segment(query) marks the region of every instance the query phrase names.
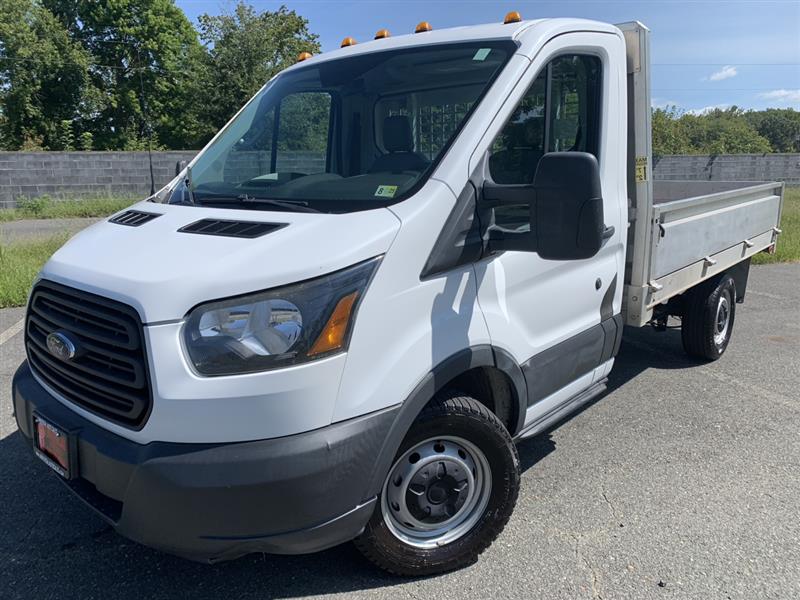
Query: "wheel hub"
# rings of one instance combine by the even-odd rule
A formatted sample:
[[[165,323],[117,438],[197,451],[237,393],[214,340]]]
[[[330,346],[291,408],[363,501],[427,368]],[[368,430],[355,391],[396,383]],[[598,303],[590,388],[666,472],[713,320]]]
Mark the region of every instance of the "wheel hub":
[[[465,439],[451,437],[425,440],[411,448],[398,459],[387,478],[382,497],[382,509],[385,523],[397,537],[410,544],[420,547],[435,547],[454,540],[468,532],[480,517],[488,501],[491,490],[491,474],[487,459],[481,450]]]
[[[444,521],[456,514],[463,506],[469,495],[470,491],[469,487],[470,483],[463,465],[453,461],[442,460],[430,464],[416,473],[408,487],[406,494],[406,502],[412,515],[423,523],[436,523]]]
[[[730,306],[728,298],[726,295],[721,295],[717,307],[714,332],[714,342],[718,347],[722,346],[727,336],[730,319]]]

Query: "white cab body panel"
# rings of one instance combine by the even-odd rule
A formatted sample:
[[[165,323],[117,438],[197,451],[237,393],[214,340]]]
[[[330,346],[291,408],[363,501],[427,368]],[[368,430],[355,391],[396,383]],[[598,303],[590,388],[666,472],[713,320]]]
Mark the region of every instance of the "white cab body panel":
[[[418,195],[391,208],[404,223],[401,231],[379,269],[361,306],[347,358],[347,362],[333,421],[343,420],[402,402],[432,368],[450,356],[470,346],[490,343],[486,325],[477,302],[477,287],[474,271],[470,265],[454,269],[443,276],[421,282],[420,274],[441,229],[455,202],[455,197],[448,187],[437,181],[430,181]]]
[[[42,271],[41,277],[121,301],[136,308],[145,324],[182,319],[190,309],[201,303],[302,281],[341,269],[386,252],[401,225],[391,211],[384,208],[347,214],[312,214],[257,210],[245,210],[179,206],[141,202],[130,208],[163,215],[147,223],[146,228],[126,227],[102,221],[82,231],[53,255]],[[248,239],[181,233],[177,229],[205,218],[288,224],[260,238]]]

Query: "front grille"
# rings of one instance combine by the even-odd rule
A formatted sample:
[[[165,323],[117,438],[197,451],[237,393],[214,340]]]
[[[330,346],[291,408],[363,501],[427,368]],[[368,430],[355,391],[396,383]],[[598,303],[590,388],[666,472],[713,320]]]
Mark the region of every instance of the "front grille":
[[[151,398],[141,323],[138,315],[132,307],[100,296],[47,281],[41,281],[32,292],[26,320],[26,349],[31,367],[49,386],[71,402],[122,425],[135,428],[141,426],[146,418],[151,404]],[[48,350],[47,335],[57,332],[62,333],[75,345],[76,351],[72,360],[59,358]]]

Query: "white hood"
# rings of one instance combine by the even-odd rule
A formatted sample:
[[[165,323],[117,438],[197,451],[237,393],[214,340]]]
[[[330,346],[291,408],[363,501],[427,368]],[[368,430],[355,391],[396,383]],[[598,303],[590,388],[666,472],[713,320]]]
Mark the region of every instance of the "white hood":
[[[163,215],[135,228],[102,221],[82,231],[56,252],[42,270],[41,277],[127,303],[137,309],[144,324],[181,319],[193,307],[199,303],[288,284],[332,272],[386,252],[399,229],[401,223],[390,210],[384,208],[345,214],[326,214],[188,207],[141,202],[130,208]],[[205,218],[288,224],[259,238],[248,239],[178,232],[179,228]]]

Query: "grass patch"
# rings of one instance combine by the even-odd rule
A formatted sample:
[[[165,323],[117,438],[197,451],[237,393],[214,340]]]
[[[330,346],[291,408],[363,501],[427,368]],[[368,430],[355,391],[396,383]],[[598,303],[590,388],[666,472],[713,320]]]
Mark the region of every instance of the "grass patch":
[[[0,308],[4,308],[24,305],[31,285],[36,275],[50,256],[64,244],[69,236],[65,235],[59,235],[40,240],[23,241],[7,244],[0,243]]]
[[[764,253],[760,253],[753,256],[753,264],[766,264],[784,262],[800,262],[800,188],[794,187],[785,189],[784,202],[780,227],[783,232],[778,238],[776,253],[772,255]]]
[[[0,210],[0,222],[5,222],[26,219],[48,219],[94,217],[103,217],[116,212],[133,204],[136,200],[131,198],[111,197],[101,197],[82,200],[56,200],[46,196],[36,198],[20,200],[17,208]]]

